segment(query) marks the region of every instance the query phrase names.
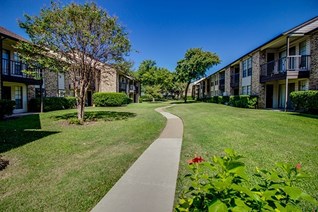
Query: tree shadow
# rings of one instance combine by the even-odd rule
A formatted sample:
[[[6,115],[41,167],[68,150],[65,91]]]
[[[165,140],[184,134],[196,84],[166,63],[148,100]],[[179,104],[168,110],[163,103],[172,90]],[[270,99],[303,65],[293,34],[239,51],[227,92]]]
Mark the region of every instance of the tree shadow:
[[[100,120],[109,121],[121,120],[125,120],[132,117],[134,117],[137,115],[134,113],[126,112],[106,111],[87,111],[89,112],[85,112],[84,119],[84,121],[96,121]],[[53,118],[56,120],[65,120],[76,119],[77,117],[77,113],[75,112],[73,113],[69,113],[61,115],[55,116],[51,116],[51,118]]]
[[[172,104],[186,104],[199,103],[198,101],[192,100],[187,100],[187,102],[181,101],[176,101],[169,103]]]
[[[308,118],[317,119],[318,119],[318,115],[306,113],[290,113],[290,115],[299,116]]]
[[[29,115],[21,117],[17,117],[4,120],[5,121],[0,121],[0,153],[2,153],[10,150],[19,147],[37,140],[60,132],[52,131],[38,131],[38,129],[41,129],[41,124],[39,114],[32,114],[34,115]]]

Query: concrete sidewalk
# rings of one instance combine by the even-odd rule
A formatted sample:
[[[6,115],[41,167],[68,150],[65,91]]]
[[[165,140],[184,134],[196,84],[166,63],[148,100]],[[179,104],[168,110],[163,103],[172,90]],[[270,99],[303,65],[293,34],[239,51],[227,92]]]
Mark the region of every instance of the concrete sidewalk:
[[[95,212],[103,211],[110,212],[171,212],[173,208],[174,199],[180,156],[183,132],[183,124],[180,118],[162,110],[164,108],[159,108],[155,110],[167,118],[167,124],[159,138],[152,143],[148,148],[128,170],[104,197],[91,211]]]

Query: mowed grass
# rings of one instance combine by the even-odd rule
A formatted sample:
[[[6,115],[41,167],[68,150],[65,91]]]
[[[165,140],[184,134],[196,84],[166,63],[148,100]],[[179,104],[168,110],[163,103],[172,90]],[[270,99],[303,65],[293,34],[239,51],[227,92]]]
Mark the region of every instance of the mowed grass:
[[[97,204],[100,200],[143,152],[159,135],[166,123],[165,118],[153,110],[164,104],[154,104],[144,103],[142,104],[131,104],[126,107],[114,108],[89,108],[85,111],[90,111],[90,117],[104,119],[97,122],[90,122],[85,125],[70,125],[63,119],[73,117],[75,110],[69,110],[50,112],[38,115],[33,115],[0,122],[0,154],[6,159],[10,161],[10,165],[0,173],[0,211],[88,211]]]
[[[221,154],[225,148],[231,148],[243,155],[249,174],[253,173],[256,167],[270,169],[274,168],[275,162],[286,162],[293,164],[301,163],[303,171],[309,174],[312,177],[299,184],[301,188],[313,196],[318,200],[318,116],[303,115],[296,113],[287,113],[278,111],[262,110],[244,109],[209,103],[194,103],[192,104],[180,104],[167,110],[177,115],[182,118],[184,125],[184,137],[182,148],[180,167],[176,195],[177,198],[186,182],[183,176],[187,173],[187,160],[194,157],[197,154],[207,158],[217,154]]]

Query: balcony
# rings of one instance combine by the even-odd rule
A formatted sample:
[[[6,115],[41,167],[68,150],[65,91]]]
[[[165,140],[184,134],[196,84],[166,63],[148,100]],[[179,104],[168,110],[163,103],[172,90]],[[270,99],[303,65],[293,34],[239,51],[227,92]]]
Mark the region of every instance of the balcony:
[[[29,68],[28,65],[19,61],[10,60],[6,59],[2,59],[2,73],[3,79],[4,81],[17,82],[25,83],[30,84],[41,84],[41,69],[39,68]],[[26,70],[32,72],[32,75],[27,74],[23,73],[23,70]]]
[[[239,73],[234,73],[236,74],[232,74],[231,77],[230,86],[233,88],[239,87]]]
[[[280,80],[285,79],[288,73],[289,72],[293,72],[292,75],[295,76],[297,75],[297,78],[304,78],[309,77],[310,65],[310,59],[311,59],[310,55],[293,55],[295,56],[284,57],[261,65],[261,75],[260,82],[262,83],[275,80]]]

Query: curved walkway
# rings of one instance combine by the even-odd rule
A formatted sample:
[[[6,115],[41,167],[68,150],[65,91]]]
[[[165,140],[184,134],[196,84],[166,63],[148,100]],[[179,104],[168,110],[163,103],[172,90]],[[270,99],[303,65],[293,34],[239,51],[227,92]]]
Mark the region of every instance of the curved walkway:
[[[174,199],[180,156],[183,132],[183,124],[180,118],[163,110],[168,107],[161,108],[155,110],[167,118],[167,123],[159,138],[153,142],[112,188],[92,210],[94,212],[106,211],[110,212],[171,212],[173,209]]]

